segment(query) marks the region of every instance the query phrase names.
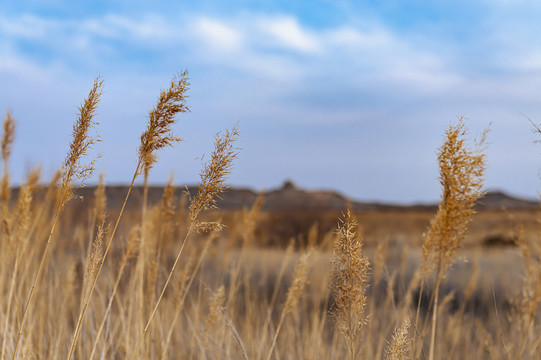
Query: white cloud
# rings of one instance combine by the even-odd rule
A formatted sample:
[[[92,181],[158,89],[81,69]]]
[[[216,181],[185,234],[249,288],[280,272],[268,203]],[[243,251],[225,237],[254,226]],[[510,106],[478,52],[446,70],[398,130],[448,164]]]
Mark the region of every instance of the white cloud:
[[[124,63],[138,62],[138,58],[130,58],[131,51],[137,55],[143,53],[154,57],[161,53],[167,54],[166,59],[175,58],[180,62],[198,64],[215,68],[232,69],[241,76],[254,77],[272,82],[287,83],[290,91],[297,91],[306,80],[322,83],[343,81],[356,88],[377,91],[386,87],[411,89],[410,94],[443,91],[457,84],[461,79],[438,53],[438,49],[423,48],[406,37],[393,31],[381,23],[372,23],[361,28],[350,25],[325,28],[315,28],[304,25],[294,16],[274,16],[253,14],[230,18],[189,15],[157,15],[147,14],[139,18],[116,14],[106,14],[76,21],[70,20],[53,20],[30,15],[23,15],[18,18],[1,19],[0,26],[8,41],[14,44],[21,38],[31,38],[42,47],[46,47],[53,58],[46,60],[66,64],[75,63],[97,69],[105,67],[122,67]],[[23,57],[24,50],[20,50],[19,57]],[[301,60],[297,54],[304,55]]]
[[[51,77],[47,69],[31,60],[21,56],[5,48],[2,48],[1,53],[2,57],[2,61],[0,61],[0,74],[4,73],[4,77],[9,74],[10,77],[22,79],[26,81],[47,82],[51,80]]]
[[[515,60],[514,65],[516,69],[527,72],[534,72],[541,73],[541,49],[534,49],[522,55],[525,56],[515,56]],[[506,60],[512,61],[510,58]]]
[[[44,38],[55,26],[55,22],[50,20],[29,14],[25,14],[17,18],[0,17],[0,33],[7,37],[11,37],[27,39],[37,39]]]
[[[321,51],[320,41],[317,35],[313,34],[299,24],[296,18],[292,17],[269,17],[260,19],[258,27],[262,30],[263,33],[271,37],[278,45],[301,52],[308,53],[317,53]]]
[[[170,37],[174,32],[171,26],[168,24],[166,19],[158,16],[146,16],[142,19],[138,20],[131,19],[124,16],[116,15],[108,15],[102,20],[100,25],[107,29],[117,30],[120,34],[142,39],[157,39]]]
[[[381,28],[374,28],[369,31],[363,32],[351,27],[341,27],[336,29],[332,29],[326,32],[326,39],[331,45],[345,47],[353,49],[358,48],[376,48],[386,46],[392,41],[392,36],[386,31]]]
[[[240,32],[236,30],[231,26],[227,25],[219,20],[204,17],[197,20],[196,25],[196,32],[203,37],[208,44],[222,51],[237,51],[242,47],[243,37]]]

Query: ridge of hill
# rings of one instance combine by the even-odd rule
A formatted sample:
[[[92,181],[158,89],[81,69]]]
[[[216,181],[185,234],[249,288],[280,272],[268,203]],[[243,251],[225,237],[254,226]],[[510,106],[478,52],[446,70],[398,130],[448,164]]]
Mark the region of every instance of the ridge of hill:
[[[264,199],[263,210],[273,212],[287,210],[317,210],[326,211],[331,210],[340,211],[349,207],[356,211],[406,211],[410,210],[423,211],[435,211],[438,205],[436,203],[430,204],[411,204],[407,205],[378,202],[365,202],[350,199],[338,192],[325,190],[307,190],[299,188],[290,181],[287,181],[279,188],[263,192]],[[476,206],[478,210],[532,210],[539,209],[540,205],[538,201],[514,197],[501,191],[488,191]],[[230,187],[222,195],[217,204],[220,209],[227,210],[238,210],[252,206],[259,194],[254,189]],[[127,186],[121,185],[113,185],[106,188],[108,202],[112,208],[121,206],[127,191]],[[160,201],[163,193],[164,186],[150,186],[148,193],[149,204],[155,204]],[[139,206],[142,202],[142,186],[136,186],[132,191],[129,202],[129,206]],[[95,189],[94,185],[78,189],[77,194],[83,197],[92,198]],[[192,197],[197,193],[197,186],[188,186],[187,189]],[[186,188],[178,187],[176,195],[180,196]]]

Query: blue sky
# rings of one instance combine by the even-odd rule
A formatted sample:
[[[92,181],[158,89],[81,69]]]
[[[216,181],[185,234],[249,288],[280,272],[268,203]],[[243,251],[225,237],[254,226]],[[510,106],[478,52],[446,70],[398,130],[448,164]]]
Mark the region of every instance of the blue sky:
[[[181,70],[188,69],[191,85],[188,102],[192,112],[180,117],[174,132],[186,141],[159,154],[159,163],[152,171],[151,182],[163,185],[172,171],[180,184],[197,182],[202,156],[211,152],[213,134],[239,123],[242,136],[238,144],[242,149],[230,179],[230,184],[268,190],[279,186],[287,178],[308,189],[333,189],[359,200],[395,201],[404,203],[436,201],[440,194],[436,154],[447,125],[464,115],[473,138],[490,124],[486,186],[490,189],[502,189],[514,195],[535,198],[540,188],[541,148],[527,118],[541,124],[541,4],[537,1],[247,1],[107,1],[75,2],[55,0],[51,1],[4,1],[0,3],[0,111],[11,110],[18,124],[11,165],[14,182],[22,181],[31,166],[42,164],[45,176],[51,176],[65,157],[77,108],[89,91],[95,77],[101,76],[106,85],[97,116],[102,141],[95,147],[102,155],[97,164],[109,184],[128,183],[134,170],[139,137],[161,89]]]

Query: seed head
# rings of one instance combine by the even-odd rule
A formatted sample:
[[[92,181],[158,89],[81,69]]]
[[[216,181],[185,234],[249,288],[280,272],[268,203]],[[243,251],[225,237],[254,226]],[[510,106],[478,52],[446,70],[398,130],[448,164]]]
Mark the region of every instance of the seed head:
[[[452,263],[455,253],[465,236],[467,228],[475,211],[474,206],[479,198],[484,194],[482,188],[486,164],[485,155],[483,149],[487,131],[484,132],[481,140],[473,150],[466,145],[466,130],[462,117],[456,126],[450,124],[446,134],[444,143],[439,150],[438,157],[440,172],[440,183],[442,187],[442,199],[439,205],[438,211],[425,237],[423,248],[423,274],[427,274],[435,262],[433,256],[437,256],[441,263],[441,270],[443,274]]]
[[[97,136],[90,136],[90,130],[97,125],[94,118],[103,88],[103,81],[99,78],[97,78],[88,96],[80,107],[78,107],[79,113],[77,120],[73,125],[72,140],[69,151],[63,165],[62,180],[62,203],[64,204],[73,197],[73,190],[71,185],[74,180],[80,180],[82,184],[87,179],[93,174],[95,161],[94,160],[85,165],[81,164],[82,157],[84,157],[95,142],[99,141]]]
[[[156,151],[167,146],[172,146],[174,142],[182,141],[181,139],[173,135],[171,127],[175,122],[175,114],[180,113],[189,112],[189,108],[186,105],[186,92],[189,87],[186,70],[173,78],[170,85],[169,89],[161,91],[159,99],[155,108],[150,111],[149,116],[149,122],[146,130],[141,136],[141,143],[138,152],[138,157],[142,166],[141,170],[146,173],[157,160],[156,155]]]
[[[216,135],[214,143],[214,149],[211,155],[211,159],[204,166],[200,174],[201,179],[196,198],[192,199],[190,206],[190,217],[192,221],[195,221],[200,211],[211,209],[216,207],[216,200],[219,196],[227,188],[224,183],[232,168],[232,162],[238,154],[238,149],[234,147],[234,142],[239,138],[239,132],[236,125],[231,131],[227,130],[223,136]]]
[[[355,338],[366,320],[364,314],[365,309],[367,302],[367,298],[365,294],[368,283],[368,277],[370,265],[367,255],[364,253],[361,239],[357,235],[357,222],[348,210],[343,219],[340,219],[334,249],[334,253],[332,263],[332,279],[331,286],[334,296],[334,304],[332,312],[336,320],[335,327],[348,338]]]
[[[13,141],[15,136],[15,122],[11,115],[9,111],[6,113],[6,117],[3,123],[3,134],[1,144],[2,158],[5,164],[7,162],[11,154]]]

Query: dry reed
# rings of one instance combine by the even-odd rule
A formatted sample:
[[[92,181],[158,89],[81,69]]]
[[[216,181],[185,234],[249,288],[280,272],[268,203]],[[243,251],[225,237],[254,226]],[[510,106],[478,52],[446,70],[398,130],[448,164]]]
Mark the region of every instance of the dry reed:
[[[3,212],[4,219],[6,215],[7,217],[6,211],[10,196],[9,185],[9,161],[15,136],[15,121],[12,116],[11,112],[7,112],[5,120],[3,122],[3,128],[2,139],[0,145],[2,153],[3,169],[3,173],[1,185],[1,197],[3,206],[2,206],[4,213]]]
[[[408,337],[408,332],[411,325],[410,321],[406,320],[400,328],[396,328],[393,333],[392,339],[388,346],[386,359],[391,360],[403,360],[407,359],[407,348],[410,341]]]
[[[175,114],[190,111],[185,105],[185,94],[189,85],[187,78],[187,72],[183,72],[172,79],[169,89],[161,91],[160,97],[156,106],[149,114],[149,123],[146,129],[141,136],[141,144],[138,151],[138,162],[123,204],[112,231],[97,270],[82,311],[76,326],[70,352],[68,359],[72,358],[80,331],[90,300],[95,288],[96,282],[101,272],[104,263],[109,251],[132,188],[136,178],[143,166],[148,170],[156,160],[156,151],[172,144],[180,139],[174,136],[171,128],[175,121]]]
[[[236,125],[231,131],[227,130],[223,136],[215,136],[214,149],[211,154],[211,158],[204,166],[200,174],[201,179],[196,197],[190,200],[190,225],[163,287],[141,335],[138,340],[129,358],[132,359],[136,355],[140,345],[146,334],[159,306],[171,279],[175,271],[187,241],[191,234],[201,231],[217,231],[221,230],[221,224],[217,222],[204,222],[199,220],[199,215],[202,211],[211,209],[216,207],[216,199],[226,188],[224,183],[227,176],[231,172],[232,163],[238,153],[234,145],[239,135],[238,128]]]
[[[483,153],[487,130],[483,134],[481,139],[473,150],[467,146],[465,125],[461,117],[456,125],[450,124],[446,132],[444,142],[439,150],[438,157],[440,172],[440,183],[442,187],[442,198],[435,216],[427,232],[424,236],[422,272],[424,277],[436,266],[436,282],[435,286],[431,335],[429,353],[429,360],[433,360],[435,355],[435,342],[440,284],[448,269],[455,259],[455,254],[465,236],[469,224],[475,211],[474,205],[484,193],[482,189],[486,164],[485,154]]]
[[[60,197],[56,210],[46,246],[43,252],[40,263],[24,307],[24,312],[21,321],[13,354],[13,359],[17,358],[17,352],[20,340],[22,335],[27,314],[33,297],[34,291],[37,285],[43,270],[54,232],[57,222],[67,203],[73,196],[73,189],[72,182],[75,180],[81,180],[81,186],[86,179],[91,175],[94,169],[94,160],[84,166],[81,162],[82,158],[86,155],[97,138],[90,135],[90,129],[96,125],[94,121],[95,112],[102,93],[103,82],[99,78],[94,81],[94,84],[88,96],[84,102],[79,108],[79,114],[73,128],[72,139],[69,151],[64,163],[62,174]]]
[[[332,264],[332,277],[331,286],[334,300],[332,313],[335,320],[335,329],[343,336],[346,343],[349,358],[354,360],[358,356],[360,344],[359,345],[360,332],[367,320],[365,310],[367,303],[366,291],[368,284],[368,277],[370,269],[370,263],[367,256],[363,251],[363,244],[357,233],[357,223],[349,209],[340,221],[335,242]]]

